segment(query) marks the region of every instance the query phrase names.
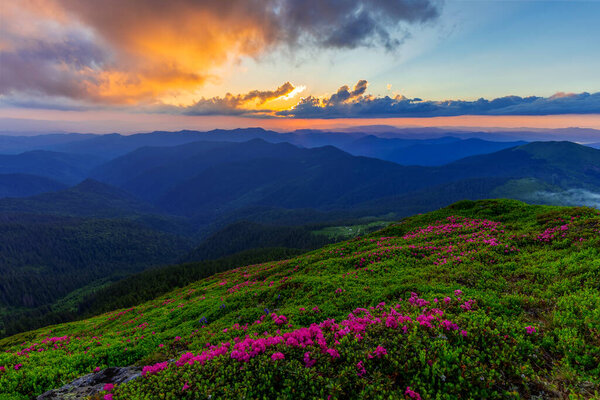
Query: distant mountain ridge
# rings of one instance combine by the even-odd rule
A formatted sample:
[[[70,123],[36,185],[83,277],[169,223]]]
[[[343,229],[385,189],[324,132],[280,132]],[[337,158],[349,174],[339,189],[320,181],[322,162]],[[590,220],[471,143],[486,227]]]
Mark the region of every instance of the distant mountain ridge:
[[[600,164],[600,151],[568,142],[536,142],[512,147],[493,153],[468,157],[442,166],[425,167],[400,165],[378,159],[352,156],[332,146],[306,149],[284,143],[274,144],[257,139],[242,143],[197,142],[185,145],[165,148],[143,148],[104,164],[93,172],[95,178],[118,186],[168,212],[197,218],[206,223],[222,214],[253,205],[288,208],[351,209],[359,204],[390,196],[400,196],[440,185],[471,179],[504,178],[505,182],[511,179],[531,178],[560,190],[575,187],[587,187],[594,190],[600,189],[600,176],[597,169]]]
[[[55,180],[46,177],[21,173],[10,173],[8,174],[0,174],[0,199],[12,197],[24,197],[36,195],[41,193],[57,191],[66,188],[66,185]]]
[[[0,212],[9,212],[32,213],[67,215],[76,216],[92,216],[115,217],[126,215],[156,212],[153,207],[140,201],[121,189],[91,179],[87,179],[73,187],[58,191],[47,193],[42,193],[35,196],[24,198],[10,198],[0,199]]]
[[[67,185],[72,185],[78,183],[87,177],[90,170],[104,161],[101,157],[88,154],[75,154],[65,153],[43,150],[34,150],[18,154],[0,154],[0,174],[22,173],[41,176],[61,182]]]
[[[56,204],[64,208],[73,201],[71,215],[94,215],[94,210],[105,210],[96,215],[170,214],[193,219],[195,226],[204,226],[238,210],[256,206],[287,209],[343,210],[364,209],[365,204],[374,204],[379,199],[413,199],[431,197],[422,204],[425,211],[438,204],[433,191],[448,191],[471,198],[496,194],[530,199],[535,190],[554,192],[578,188],[600,192],[599,150],[568,142],[498,143],[472,139],[462,140],[451,136],[427,140],[384,139],[373,136],[348,139],[340,147],[358,145],[384,158],[380,151],[389,150],[388,156],[401,154],[407,161],[421,152],[430,152],[437,163],[444,162],[446,149],[455,148],[454,157],[461,155],[460,149],[487,147],[488,152],[498,147],[500,151],[469,156],[443,165],[421,166],[405,166],[379,159],[351,155],[333,146],[302,148],[284,141],[273,143],[260,139],[239,142],[250,132],[261,136],[283,135],[257,128],[252,130],[215,131],[211,133],[185,132],[175,133],[176,141],[183,141],[203,135],[219,138],[226,136],[235,141],[195,141],[163,147],[145,146],[103,163],[90,170],[90,162],[88,156],[44,151],[36,151],[3,157],[5,170],[20,165],[34,170],[35,160],[43,160],[71,177],[78,176],[71,171],[84,164],[80,173],[83,179],[92,177],[81,186],[35,199],[0,201],[0,210],[61,213],[57,208],[42,203]],[[92,138],[96,140],[140,143],[147,139],[144,135],[109,135]],[[150,133],[150,141],[163,142],[166,133]],[[462,191],[454,191],[452,182],[462,182]],[[91,139],[76,141],[79,146]],[[55,191],[64,187],[49,185]],[[485,179],[496,179],[494,186]],[[509,182],[515,180],[521,182],[516,186]],[[519,193],[510,193],[517,186]],[[24,194],[39,193],[35,190]]]
[[[522,140],[514,140],[520,136],[526,140],[549,139],[573,134],[590,142],[600,139],[600,131],[581,129],[525,131],[500,131],[482,132],[433,128],[397,128],[381,126],[348,129],[344,132],[314,130],[306,129],[283,133],[259,128],[250,128],[226,130],[198,131],[185,130],[176,132],[159,131],[129,135],[111,134],[102,135],[72,134],[25,137],[0,136],[0,153],[12,153],[0,156],[0,173],[25,173],[49,177],[69,185],[75,184],[88,177],[94,177],[90,170],[99,165],[147,147],[160,147],[164,153],[166,147],[193,146],[194,142],[242,143],[258,138],[270,143],[286,143],[305,148],[312,148],[330,145],[356,156],[365,156],[394,162],[403,165],[438,166],[447,164],[469,156],[486,154],[527,143]],[[15,149],[32,150],[19,154],[13,154]],[[135,169],[137,160],[130,158],[133,163],[130,167]],[[9,165],[1,162],[12,159]]]
[[[432,139],[399,139],[381,138],[370,135],[339,147],[353,155],[361,155],[394,162],[403,165],[438,166],[446,164],[471,155],[486,154],[527,143],[523,141],[495,142],[474,138],[461,139],[456,137],[448,136]]]
[[[272,143],[286,142],[301,147],[310,148],[331,145],[353,154],[385,159],[403,164],[420,165],[439,165],[469,155],[489,152],[510,146],[514,141],[509,140],[487,143],[494,138],[487,138],[486,133],[470,133],[451,131],[435,130],[433,134],[427,135],[415,130],[407,130],[408,134],[396,134],[397,137],[386,135],[380,137],[367,132],[336,132],[305,129],[284,133],[258,128],[246,128],[229,130],[217,129],[205,132],[185,130],[176,132],[159,131],[127,135],[114,134],[96,135],[81,135],[77,134],[51,135],[53,140],[42,137],[22,137],[0,136],[0,153],[14,153],[15,148],[34,150],[41,150],[77,154],[93,154],[106,160],[118,157],[143,147],[165,147],[181,145],[197,141],[242,142],[254,139],[260,139]],[[389,154],[392,150],[420,144],[441,144],[470,139],[474,137],[481,141],[481,145],[465,147],[462,152],[452,156],[456,149],[447,151],[445,160],[441,161],[438,156],[430,157],[427,151],[419,151],[420,158],[414,156],[408,160],[403,160],[401,154],[394,156]]]
[[[167,146],[187,143],[193,141],[246,141],[257,137],[272,142],[284,141],[304,147],[316,147],[326,145],[342,146],[369,135],[384,139],[413,140],[426,140],[437,139],[449,136],[463,140],[473,138],[492,142],[537,141],[571,141],[579,143],[596,143],[600,141],[600,130],[583,128],[537,129],[503,129],[492,128],[485,130],[466,128],[413,127],[403,128],[381,125],[351,127],[331,130],[301,129],[289,132],[279,132],[257,128],[241,128],[228,130],[218,129],[207,131],[184,130],[171,132],[163,131],[122,135],[118,134],[52,134],[32,136],[20,136],[0,134],[0,154],[14,154],[32,150],[49,150],[62,152],[87,153],[90,148],[100,151],[111,157],[122,155],[142,146]]]

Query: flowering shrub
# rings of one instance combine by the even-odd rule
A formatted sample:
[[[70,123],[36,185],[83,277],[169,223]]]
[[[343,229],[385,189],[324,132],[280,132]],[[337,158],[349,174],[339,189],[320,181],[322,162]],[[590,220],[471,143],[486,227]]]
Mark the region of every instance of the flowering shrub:
[[[273,322],[277,325],[282,325],[288,322],[286,317],[282,315],[278,315],[274,313],[271,315]]]
[[[168,366],[168,362],[164,361],[166,362],[157,363],[153,365],[143,367],[142,373],[142,376],[150,375],[155,374],[167,368]]]
[[[324,248],[290,260],[248,266],[213,276],[172,292],[159,299],[78,322],[54,326],[0,341],[0,398],[31,398],[83,375],[112,366],[143,365],[142,377],[104,390],[100,398],[137,400],[156,398],[297,398],[300,392],[307,398],[402,398],[406,399],[501,398],[542,398],[549,393],[567,398],[594,398],[600,390],[600,296],[598,292],[600,217],[595,209],[530,206],[510,201],[464,202],[433,213],[416,216],[374,234]]]

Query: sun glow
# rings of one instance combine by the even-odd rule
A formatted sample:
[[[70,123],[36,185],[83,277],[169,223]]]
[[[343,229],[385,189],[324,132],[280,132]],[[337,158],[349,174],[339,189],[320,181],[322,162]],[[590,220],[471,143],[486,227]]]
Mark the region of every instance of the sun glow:
[[[301,93],[305,90],[306,90],[306,86],[302,85],[298,86],[296,86],[291,92],[286,95],[280,97],[277,99],[288,100],[289,100],[293,98]]]

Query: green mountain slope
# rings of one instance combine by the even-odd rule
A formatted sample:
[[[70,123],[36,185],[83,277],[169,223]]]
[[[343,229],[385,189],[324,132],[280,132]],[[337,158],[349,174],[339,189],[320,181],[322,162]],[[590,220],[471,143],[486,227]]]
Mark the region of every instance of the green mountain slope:
[[[448,165],[455,169],[466,168],[476,168],[478,176],[499,176],[517,178],[534,178],[563,189],[578,188],[585,188],[592,190],[600,189],[600,151],[570,142],[534,142],[528,144],[490,154],[470,157],[460,160]]]
[[[531,206],[510,200],[463,201],[435,212],[414,216],[374,234],[334,245],[288,260],[249,266],[214,275],[149,302],[82,321],[42,329],[0,340],[0,389],[11,399],[29,398],[102,367],[136,365],[144,366],[143,376],[96,396],[112,399],[279,398],[406,398],[439,399],[474,398],[598,398],[600,387],[600,292],[600,214],[596,209]]]

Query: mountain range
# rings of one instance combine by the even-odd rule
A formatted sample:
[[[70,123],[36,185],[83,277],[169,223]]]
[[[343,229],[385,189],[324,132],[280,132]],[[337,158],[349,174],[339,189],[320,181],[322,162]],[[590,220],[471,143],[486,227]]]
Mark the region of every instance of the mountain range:
[[[0,239],[6,248],[0,286],[0,316],[5,317],[4,325],[35,327],[35,321],[26,312],[57,316],[55,322],[65,320],[89,293],[139,271],[175,262],[212,260],[252,250],[264,249],[266,258],[287,252],[305,251],[406,216],[431,211],[463,199],[510,198],[536,203],[600,206],[600,150],[569,142],[496,142],[442,135],[421,140],[354,133],[348,135],[308,131],[282,134],[256,129],[231,131],[158,133],[133,135],[71,135],[46,138],[11,141],[10,145],[48,147],[0,156]],[[395,157],[420,160],[420,165],[406,165],[388,160]],[[24,288],[29,281],[25,297],[15,297],[11,287]],[[93,247],[94,263],[83,253]],[[22,257],[20,252],[39,255],[32,258]]]

